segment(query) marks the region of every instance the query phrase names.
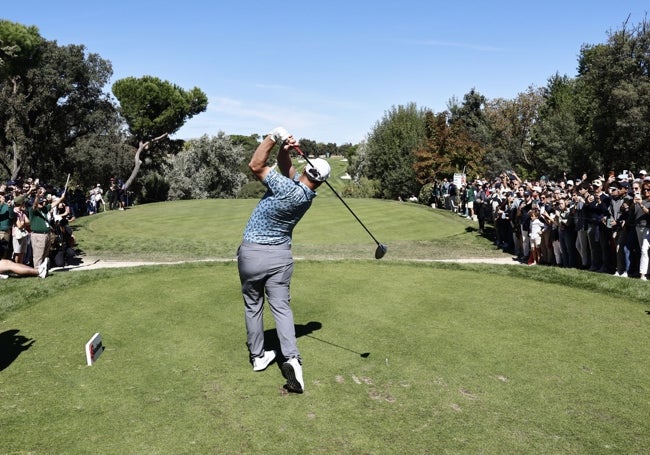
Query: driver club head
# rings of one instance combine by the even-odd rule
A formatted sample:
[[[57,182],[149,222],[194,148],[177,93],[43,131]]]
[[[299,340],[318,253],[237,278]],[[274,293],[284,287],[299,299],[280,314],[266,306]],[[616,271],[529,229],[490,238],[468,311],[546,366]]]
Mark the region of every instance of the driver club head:
[[[386,253],[388,249],[388,248],[386,245],[382,244],[378,244],[377,248],[375,252],[375,258],[377,259],[381,259]]]

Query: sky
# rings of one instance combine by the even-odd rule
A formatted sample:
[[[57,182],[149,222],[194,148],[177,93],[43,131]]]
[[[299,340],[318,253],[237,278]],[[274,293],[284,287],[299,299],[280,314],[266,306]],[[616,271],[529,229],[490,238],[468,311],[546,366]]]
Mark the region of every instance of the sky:
[[[3,3],[0,13],[2,19],[38,27],[42,37],[62,45],[80,44],[112,63],[113,75],[105,91],[119,78],[152,75],[188,90],[198,86],[209,98],[207,110],[187,121],[173,138],[188,139],[221,133],[242,135],[263,134],[281,125],[297,137],[338,145],[362,142],[393,107],[412,103],[437,113],[446,110],[450,99],[462,100],[473,88],[488,99],[501,98],[512,99],[532,86],[542,88],[555,73],[575,77],[581,46],[607,43],[608,32],[620,30],[626,20],[633,26],[647,19],[650,2],[633,0],[548,0],[544,2],[511,1],[365,0],[278,1],[232,0],[137,1],[22,0]]]

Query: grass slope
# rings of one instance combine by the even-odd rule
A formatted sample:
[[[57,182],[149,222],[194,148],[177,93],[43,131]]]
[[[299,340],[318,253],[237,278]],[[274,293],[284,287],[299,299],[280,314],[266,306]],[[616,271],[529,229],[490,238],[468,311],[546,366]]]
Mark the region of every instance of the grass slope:
[[[76,234],[85,253],[113,259],[180,260],[210,258],[232,258],[241,240],[243,229],[257,200],[200,200],[149,204],[122,212],[108,212],[76,220]],[[437,210],[414,204],[365,199],[351,199],[346,202],[380,242],[388,244],[389,250],[387,258],[408,260],[419,259],[455,259],[465,257],[498,256],[503,254],[499,251],[489,248],[490,243],[478,235],[475,224],[449,212]],[[298,257],[317,259],[372,259],[375,247],[373,240],[328,188],[322,188],[309,211],[294,232],[294,254]]]

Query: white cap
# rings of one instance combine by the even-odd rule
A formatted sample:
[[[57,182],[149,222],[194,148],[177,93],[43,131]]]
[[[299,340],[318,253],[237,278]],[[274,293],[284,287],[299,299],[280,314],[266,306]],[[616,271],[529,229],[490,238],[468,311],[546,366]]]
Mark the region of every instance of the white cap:
[[[328,179],[330,175],[331,169],[329,164],[326,160],[319,158],[310,161],[305,168],[305,173],[309,179],[318,182],[322,182]]]
[[[644,175],[648,173],[644,170],[640,170],[639,172],[640,174],[644,174]]]

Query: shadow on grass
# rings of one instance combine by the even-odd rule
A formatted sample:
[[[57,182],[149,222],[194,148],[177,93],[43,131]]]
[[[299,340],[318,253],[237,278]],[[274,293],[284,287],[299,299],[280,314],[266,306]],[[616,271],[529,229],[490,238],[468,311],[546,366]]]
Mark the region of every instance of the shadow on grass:
[[[9,367],[23,351],[25,351],[31,347],[36,340],[33,340],[18,334],[19,330],[13,329],[0,333],[0,371],[1,371]]]
[[[313,332],[321,329],[323,325],[319,322],[311,321],[304,325],[298,324],[294,324],[296,336],[298,338],[305,336],[311,338],[320,342],[358,355],[365,359],[371,354],[368,352],[361,353],[354,350],[317,337],[312,334]],[[272,349],[279,353],[281,352],[280,348],[280,344],[276,329],[265,330],[265,344],[267,349]]]

